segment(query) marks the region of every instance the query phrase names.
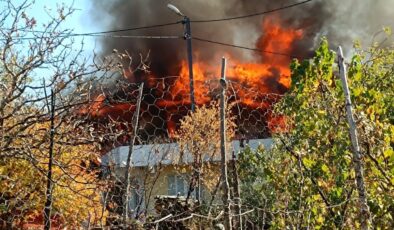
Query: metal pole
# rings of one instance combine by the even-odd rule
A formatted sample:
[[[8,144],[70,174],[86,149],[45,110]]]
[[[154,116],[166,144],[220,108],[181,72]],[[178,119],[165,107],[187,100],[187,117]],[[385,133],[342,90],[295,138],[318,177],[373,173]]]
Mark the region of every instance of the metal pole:
[[[220,85],[221,83],[220,103],[220,135],[221,157],[221,166],[223,193],[223,201],[225,209],[225,229],[232,229],[230,201],[229,184],[228,179],[227,160],[226,151],[227,153],[226,144],[226,121],[225,115],[226,107],[225,94],[227,86],[225,73],[226,67],[226,60],[223,56],[222,61],[221,74]]]
[[[52,181],[52,171],[53,159],[54,141],[55,129],[54,125],[55,107],[55,97],[53,89],[51,89],[51,99],[50,120],[50,139],[49,154],[49,158],[47,176],[46,200],[44,210],[44,228],[45,230],[49,230],[51,227],[51,217],[52,197],[52,190],[53,186]],[[44,86],[45,88],[45,83]]]
[[[135,144],[136,136],[137,136],[139,119],[140,108],[142,97],[144,83],[141,83],[141,84],[139,88],[139,93],[137,101],[136,110],[134,114],[133,121],[133,133],[130,139],[128,155],[126,163],[126,169],[124,183],[125,188],[124,191],[124,201],[123,220],[124,224],[126,224],[126,220],[128,219],[129,214],[128,210],[129,208],[130,186],[130,173],[131,157],[133,152],[133,148]]]
[[[233,180],[234,198],[233,198],[235,201],[235,210],[234,210],[237,216],[237,220],[234,221],[234,228],[241,230],[242,230],[243,226],[242,225],[242,217],[241,212],[242,214],[241,206],[240,189],[239,182],[238,169],[236,163],[236,156],[234,150],[232,153],[232,162],[231,160],[232,166]]]
[[[191,32],[190,19],[186,16],[185,16],[182,22],[185,26],[184,40],[185,38],[187,45],[188,64],[189,68],[190,93],[191,107],[191,111],[194,112],[195,110],[195,104],[194,89],[193,70],[192,50],[192,41]]]
[[[352,104],[348,85],[347,80],[347,73],[343,55],[342,49],[339,45],[338,50],[338,62],[339,70],[343,88],[345,94],[347,117],[349,125],[349,130],[352,144],[354,168],[356,176],[356,183],[359,195],[359,200],[361,211],[361,220],[360,218],[361,225],[361,229],[365,230],[369,228],[369,216],[370,218],[369,208],[367,202],[367,194],[364,183],[363,169],[362,162],[362,158],[360,153],[360,149],[358,141],[356,125],[354,119],[352,111]]]
[[[184,18],[182,22],[185,26],[184,39],[186,40],[187,46],[188,65],[189,69],[189,85],[190,91],[191,111],[195,113],[195,105],[194,84],[193,68],[192,49],[192,43],[191,30],[190,19],[186,16],[184,16]],[[196,181],[197,179],[196,194],[196,198],[199,202],[201,199],[201,188],[200,173],[198,170]]]

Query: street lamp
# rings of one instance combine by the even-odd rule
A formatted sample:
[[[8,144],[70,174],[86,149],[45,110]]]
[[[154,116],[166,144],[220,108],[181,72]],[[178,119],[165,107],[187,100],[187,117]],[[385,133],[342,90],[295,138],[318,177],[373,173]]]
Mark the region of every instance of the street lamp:
[[[185,15],[181,13],[181,12],[178,8],[171,4],[167,4],[167,7],[171,10],[175,12],[177,14],[182,17],[185,17]]]
[[[195,104],[194,89],[193,70],[192,49],[192,41],[191,32],[190,19],[179,10],[178,8],[171,4],[167,4],[167,7],[178,15],[184,18],[183,19],[181,23],[185,25],[184,38],[186,40],[187,46],[188,65],[189,69],[189,77],[190,93],[191,107],[191,111],[194,112],[195,110]],[[200,201],[201,199],[201,189],[200,172],[198,169],[197,182],[197,188],[195,188],[197,191],[197,200]],[[189,196],[191,194],[188,194],[188,198]]]
[[[182,17],[183,17],[182,24],[184,24],[185,25],[184,38],[186,40],[187,46],[188,63],[189,69],[189,75],[190,93],[191,107],[191,111],[194,112],[195,110],[195,105],[194,88],[193,71],[192,50],[191,32],[190,19],[179,10],[178,8],[171,4],[167,4],[167,7],[178,15]]]

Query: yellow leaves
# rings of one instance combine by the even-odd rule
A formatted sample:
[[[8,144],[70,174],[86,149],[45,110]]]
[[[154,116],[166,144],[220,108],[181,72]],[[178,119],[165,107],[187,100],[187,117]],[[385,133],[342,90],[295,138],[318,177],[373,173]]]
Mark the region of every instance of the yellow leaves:
[[[385,150],[383,154],[385,158],[389,158],[393,156],[394,152],[392,148],[389,148]]]
[[[318,224],[322,224],[324,221],[324,217],[322,215],[318,215],[317,219],[316,217],[316,221]]]
[[[320,195],[316,194],[312,195],[312,200],[315,201],[320,201],[321,199]]]
[[[357,87],[353,89],[353,92],[354,96],[358,97],[359,96],[364,92],[364,89],[361,87]]]
[[[76,226],[80,224],[90,216],[93,222],[92,212],[97,217],[101,216],[102,207],[100,201],[100,184],[94,170],[88,173],[86,170],[89,166],[89,160],[98,157],[92,150],[92,147],[88,145],[75,145],[59,144],[69,141],[72,131],[70,127],[66,125],[58,127],[55,139],[53,174],[54,187],[53,192],[53,213],[56,213],[69,226]],[[10,158],[0,159],[0,173],[8,178],[4,180],[0,180],[0,194],[7,194],[9,203],[7,212],[13,213],[17,210],[22,210],[28,212],[33,219],[42,214],[42,210],[45,202],[46,176],[45,174],[48,166],[48,140],[49,126],[48,122],[44,122],[34,124],[24,131],[21,138],[16,138],[13,143],[13,147],[19,150],[20,158]]]
[[[389,26],[385,26],[384,28],[383,26],[383,32],[388,36],[390,36],[392,34],[392,30]]]
[[[312,160],[307,158],[303,158],[302,161],[304,163],[305,167],[309,168],[308,169],[312,168],[315,163],[316,162]]]
[[[205,187],[208,191],[213,191],[215,188],[220,177],[219,178],[218,173],[220,170],[220,166],[217,164],[213,165],[212,164],[210,168],[205,168],[203,178],[203,183]]]
[[[327,165],[325,164],[324,163],[321,167],[322,171],[326,174],[329,174],[330,171]]]
[[[97,187],[95,190],[83,185],[82,183],[73,183],[73,182],[69,184],[69,188],[64,188],[56,185],[53,196],[55,198],[53,206],[55,210],[57,210],[68,223],[74,223],[78,224],[87,219],[91,213],[97,212],[101,212],[100,194]],[[77,193],[73,191],[78,191]],[[80,181],[82,178],[79,178]]]
[[[368,107],[366,111],[366,112],[369,116],[369,117],[373,122],[375,119],[375,112],[374,107],[370,106],[372,107]]]
[[[389,130],[387,135],[384,136],[384,140],[388,145],[390,142],[394,142],[394,125],[389,125],[391,126],[387,129]]]
[[[322,116],[326,115],[326,111],[324,110],[319,110],[318,109],[317,114]]]
[[[175,136],[183,151],[185,152],[189,152],[195,156],[206,156],[211,157],[219,153],[220,136],[219,129],[220,125],[219,114],[219,109],[216,103],[213,103],[209,106],[204,106],[196,108],[195,112],[185,117],[181,122],[181,126]],[[227,138],[229,142],[234,134],[233,130],[235,125],[231,118],[227,117]]]
[[[354,40],[353,43],[353,47],[356,49],[360,49],[361,47],[361,41],[357,39],[358,40]]]

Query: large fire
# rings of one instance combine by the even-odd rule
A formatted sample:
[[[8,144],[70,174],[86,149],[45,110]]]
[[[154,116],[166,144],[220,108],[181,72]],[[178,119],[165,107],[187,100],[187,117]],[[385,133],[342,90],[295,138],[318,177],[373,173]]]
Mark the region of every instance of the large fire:
[[[288,55],[293,51],[295,41],[302,39],[303,34],[301,30],[294,29],[283,26],[277,17],[265,17],[262,24],[262,34],[256,42],[256,48],[261,51],[255,61],[246,63],[236,57],[225,55],[228,60],[228,66],[226,71],[226,75],[228,80],[242,86],[242,88],[237,88],[236,93],[237,103],[250,109],[265,109],[271,106],[272,102],[260,99],[249,91],[254,91],[260,94],[281,94],[289,87],[291,79],[289,65],[292,58]],[[157,90],[162,95],[155,102],[158,107],[167,111],[165,117],[167,124],[167,132],[170,136],[176,128],[177,118],[179,121],[179,116],[172,116],[179,112],[178,106],[190,106],[189,87],[189,74],[187,62],[184,60],[179,63],[179,70],[177,79],[171,83],[171,87],[168,92]],[[217,80],[220,75],[220,60],[216,63],[201,61],[195,53],[193,66],[194,76],[195,100],[197,105],[208,104],[211,100],[211,96],[206,84],[210,80]],[[130,111],[133,111],[135,105],[119,104],[113,104],[109,106],[104,105],[104,100],[102,94],[93,106],[95,111],[90,114],[97,117],[110,116],[120,118],[122,111],[129,111],[128,116],[125,120],[130,120]],[[274,131],[274,123],[281,123],[284,119],[273,118],[268,114],[265,118],[270,130]],[[148,83],[148,87],[156,87],[164,80],[155,76],[149,76]],[[278,85],[281,86],[281,90],[276,89]],[[275,84],[271,84],[274,80]]]
[[[262,29],[263,33],[256,43],[256,47],[262,51],[260,54],[261,59],[254,63],[245,63],[235,57],[228,57],[230,66],[226,70],[227,79],[235,82],[242,83],[244,87],[257,90],[261,93],[275,93],[275,89],[270,88],[271,85],[266,84],[265,78],[269,78],[276,77],[277,82],[287,88],[290,86],[290,74],[289,65],[292,58],[288,55],[292,51],[294,42],[302,38],[302,31],[289,28],[282,27],[279,20],[275,17],[263,20]],[[204,86],[208,80],[218,79],[220,75],[220,66],[202,61],[197,58],[194,62],[193,66],[195,90],[195,100],[198,105],[207,104],[210,100],[207,90]],[[188,65],[186,61],[181,61],[180,66],[179,78],[178,78],[172,90],[172,95],[185,95],[189,94],[189,78]],[[259,102],[249,98],[245,94],[239,96],[244,100],[241,102],[247,105],[256,107],[260,106]],[[171,98],[170,100],[162,103],[174,104],[190,104],[190,97],[177,97],[183,99],[176,101]]]

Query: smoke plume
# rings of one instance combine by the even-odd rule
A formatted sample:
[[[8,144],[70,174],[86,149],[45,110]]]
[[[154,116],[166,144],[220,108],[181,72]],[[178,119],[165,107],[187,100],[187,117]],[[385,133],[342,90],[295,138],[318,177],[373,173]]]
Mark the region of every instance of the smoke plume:
[[[321,36],[326,36],[332,45],[342,45],[349,48],[356,38],[368,45],[374,34],[381,29],[383,25],[393,25],[391,18],[394,13],[394,1],[386,0],[367,0],[363,1],[351,0],[344,1],[334,0],[316,0],[299,6],[274,13],[280,19],[285,27],[300,29],[304,31],[303,39],[295,43],[291,51],[294,56],[307,56],[317,44]],[[225,18],[273,9],[291,4],[296,1],[282,0],[271,1],[251,0],[199,0],[195,1],[185,0],[174,0],[170,1],[158,0],[115,0],[95,2],[96,7],[93,16],[95,20],[105,24],[108,29],[122,29],[136,26],[157,24],[182,20],[179,16],[170,11],[166,6],[169,2],[175,5],[185,14],[189,16],[192,20]],[[140,53],[145,54],[150,51],[152,71],[162,76],[177,74],[175,69],[180,61],[186,57],[185,43],[179,40],[115,39],[110,38],[102,40],[103,53],[110,52],[114,49],[127,50],[135,55]],[[272,16],[273,14],[223,22],[197,23],[192,24],[192,35],[212,40],[252,47],[256,47],[256,40],[267,31],[262,31],[261,26],[263,18]],[[214,60],[216,54],[231,54],[249,61],[261,61],[260,54],[234,48],[223,47],[219,45],[207,44],[193,41],[193,48],[202,60],[219,62],[218,58]],[[173,26],[128,32],[127,34],[173,35],[183,35],[182,25],[178,24]],[[280,53],[282,50],[273,50]]]
[[[323,36],[328,38],[333,49],[341,44],[349,54],[354,40],[359,40],[365,46],[370,46],[372,39],[383,39],[374,35],[385,26],[393,26],[394,22],[391,18],[394,13],[394,0],[349,0],[345,1],[335,0],[315,0],[298,6],[259,16],[220,22],[192,23],[192,36],[220,42],[261,49],[297,57],[310,57]],[[278,8],[299,2],[294,0],[213,0],[114,0],[110,1],[94,1],[95,7],[91,17],[109,30],[123,29],[179,21],[183,19],[166,7],[169,2],[177,7],[192,20],[204,20],[225,18],[251,14]],[[196,104],[205,104],[209,99],[202,83],[207,79],[206,71],[216,78],[219,70],[221,56],[230,57],[229,62],[228,77],[240,83],[246,89],[253,87],[261,93],[285,93],[290,83],[288,66],[291,58],[286,56],[229,47],[193,40],[193,52],[195,67],[195,76]],[[164,98],[157,106],[167,108],[171,105],[190,105],[188,94],[188,73],[186,61],[186,42],[181,39],[134,39],[102,38],[101,48],[104,55],[109,54],[115,49],[121,52],[127,50],[137,61],[140,54],[144,55],[150,52],[150,69],[153,73],[148,76],[144,73],[136,73],[128,80],[135,82],[145,81],[154,82],[156,78],[171,76],[180,76],[174,85],[174,90],[169,92],[172,97]],[[168,35],[183,36],[184,29],[181,23],[170,26],[119,33],[126,35]],[[238,96],[243,97],[241,104],[249,109],[257,108],[261,106],[255,96],[247,96],[248,92],[239,90]],[[168,131],[178,122],[177,114],[184,112],[166,110],[166,114],[159,116],[167,122]],[[102,118],[107,113],[103,110]],[[179,92],[186,92],[180,96]]]

